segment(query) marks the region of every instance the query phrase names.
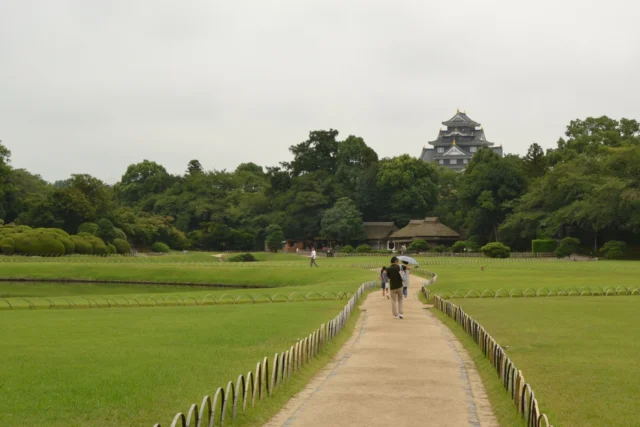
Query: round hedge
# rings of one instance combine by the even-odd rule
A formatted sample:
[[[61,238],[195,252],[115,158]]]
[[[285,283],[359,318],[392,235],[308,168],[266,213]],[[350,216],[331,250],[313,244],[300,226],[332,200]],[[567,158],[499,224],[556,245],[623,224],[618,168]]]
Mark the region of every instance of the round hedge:
[[[160,242],[157,242],[153,244],[151,248],[153,252],[160,253],[166,253],[170,252],[170,250],[169,246],[164,243]]]
[[[112,244],[107,244],[108,254],[111,255],[118,253],[116,247]]]
[[[117,238],[113,240],[113,244],[115,247],[118,254],[130,254],[131,252],[131,247],[127,241],[123,239]]]
[[[12,255],[15,251],[14,244],[15,246],[15,241],[13,238],[9,237],[5,237],[1,239],[0,240],[0,248],[2,252],[6,255]]]
[[[116,239],[121,239],[126,241],[127,239],[127,237],[123,230],[119,228],[115,227],[114,229],[116,234]]]
[[[75,253],[79,254],[88,255],[93,254],[93,249],[91,243],[87,241],[81,236],[71,236],[71,240],[75,245]]]
[[[62,256],[66,253],[64,244],[58,239],[54,233],[36,233],[23,233],[15,237],[15,251],[22,254],[44,256]]]
[[[78,230],[78,234],[83,233],[88,233],[95,236],[96,231],[97,233],[99,227],[96,223],[88,222],[86,222],[79,225]]]

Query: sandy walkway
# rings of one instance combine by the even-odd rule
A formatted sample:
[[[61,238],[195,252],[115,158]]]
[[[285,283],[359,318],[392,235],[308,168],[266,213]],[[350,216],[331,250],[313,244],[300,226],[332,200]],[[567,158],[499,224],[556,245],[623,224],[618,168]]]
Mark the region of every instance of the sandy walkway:
[[[269,427],[284,426],[448,426],[497,426],[480,379],[465,351],[449,330],[444,326],[412,294],[405,304],[405,320],[393,320],[391,313],[390,301],[382,298],[378,291],[368,296],[353,336],[332,362],[312,380],[304,390],[289,401],[280,413],[265,425]],[[410,291],[416,292],[419,288],[420,279],[416,278]]]

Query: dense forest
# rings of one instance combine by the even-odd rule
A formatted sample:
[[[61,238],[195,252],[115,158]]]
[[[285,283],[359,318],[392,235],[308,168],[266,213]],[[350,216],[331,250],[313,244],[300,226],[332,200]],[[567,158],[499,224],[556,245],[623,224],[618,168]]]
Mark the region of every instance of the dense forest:
[[[622,240],[635,245],[640,239],[640,127],[637,121],[627,119],[615,120],[605,116],[571,121],[556,148],[545,151],[534,142],[525,156],[507,155],[501,158],[490,150],[480,150],[461,174],[427,163],[408,155],[380,159],[362,138],[353,135],[341,140],[337,130],[311,131],[307,140],[290,147],[293,159],[270,168],[246,162],[232,171],[205,171],[198,160],[190,160],[183,175],[170,175],[163,166],[147,160],[129,166],[117,183],[111,186],[90,175],[74,175],[63,181],[48,183],[32,171],[11,168],[9,149],[0,143],[0,222],[33,227],[58,228],[72,234],[93,229],[93,234],[100,234],[96,224],[111,224],[121,238],[138,247],[148,247],[160,241],[174,249],[231,250],[262,249],[268,234],[299,240],[322,237],[343,242],[356,242],[363,237],[357,221],[393,221],[401,228],[411,219],[434,216],[479,245],[498,240],[517,250],[530,250],[532,238],[576,237],[589,252],[610,240]],[[356,216],[356,227],[347,223]]]

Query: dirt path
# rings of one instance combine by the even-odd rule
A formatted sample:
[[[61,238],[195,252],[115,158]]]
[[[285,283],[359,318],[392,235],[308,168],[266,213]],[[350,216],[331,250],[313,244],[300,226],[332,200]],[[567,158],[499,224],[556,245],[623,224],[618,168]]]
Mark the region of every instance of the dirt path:
[[[394,320],[391,314],[390,301],[382,298],[380,292],[370,293],[362,307],[363,311],[353,335],[333,361],[314,378],[304,390],[289,401],[283,410],[267,423],[267,427],[294,426],[414,426],[418,425],[459,427],[466,426],[498,427],[480,379],[464,349],[449,330],[425,308],[415,294],[423,280],[413,277],[411,295],[404,305],[404,320]]]

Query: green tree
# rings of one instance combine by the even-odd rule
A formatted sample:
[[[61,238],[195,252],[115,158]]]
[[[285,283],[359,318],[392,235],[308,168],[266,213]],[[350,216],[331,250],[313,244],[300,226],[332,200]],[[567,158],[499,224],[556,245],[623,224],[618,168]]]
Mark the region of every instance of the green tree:
[[[361,240],[364,236],[362,216],[358,210],[356,205],[350,198],[341,198],[336,202],[332,208],[327,210],[322,217],[321,230],[321,234],[325,237],[331,240],[335,240],[341,243],[347,243],[353,240]]]
[[[131,204],[141,204],[141,206],[153,206],[153,203],[145,203],[145,199],[163,192],[171,185],[173,178],[169,175],[164,167],[152,161],[144,160],[143,162],[130,165],[120,181],[115,187],[116,193],[123,202]]]
[[[279,225],[274,224],[270,224],[266,230],[267,234],[266,241],[268,248],[273,252],[277,252],[277,250],[282,248],[282,243],[284,240],[284,234],[282,230]]]
[[[331,129],[328,131],[321,130],[315,131],[311,131],[307,140],[289,148],[294,157],[293,161],[289,163],[284,163],[285,167],[290,170],[293,176],[298,176],[304,173],[320,171],[325,171],[331,174],[335,173],[337,165],[338,148],[339,144],[337,140],[338,130]]]
[[[379,161],[379,170],[377,176],[377,185],[384,214],[384,219],[390,219],[400,226],[406,225],[410,219],[424,218],[429,210],[433,209],[437,202],[438,188],[438,177],[435,166],[407,155],[404,155],[384,160]]]
[[[540,145],[534,142],[529,148],[527,153],[524,158],[525,168],[526,173],[530,179],[538,178],[544,175],[546,171],[547,167],[547,160],[544,151]]]
[[[520,164],[509,158],[502,158],[492,151],[483,149],[478,152],[470,162],[461,179],[459,190],[461,208],[466,211],[465,226],[469,234],[481,236],[484,242],[494,239],[499,241],[498,227],[512,210],[512,203],[526,190],[526,178]]]
[[[98,228],[96,231],[95,235],[100,238],[106,243],[112,243],[117,236],[117,231],[110,220],[102,218],[97,223]]]

